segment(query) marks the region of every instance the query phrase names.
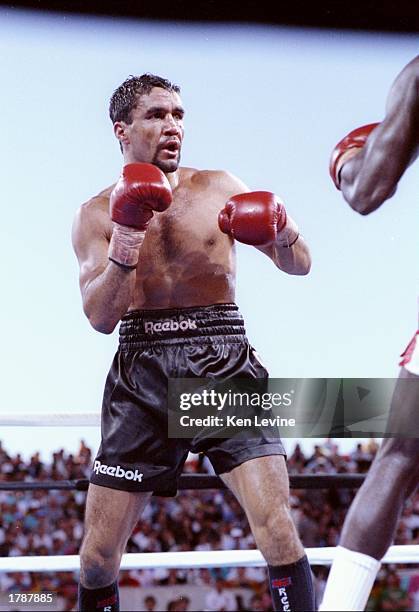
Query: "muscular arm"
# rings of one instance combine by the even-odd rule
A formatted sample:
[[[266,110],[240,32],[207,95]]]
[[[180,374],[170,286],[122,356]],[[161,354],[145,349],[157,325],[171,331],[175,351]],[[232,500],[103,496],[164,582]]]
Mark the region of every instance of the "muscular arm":
[[[311,263],[311,256],[307,245],[300,234],[298,238],[289,248],[282,245],[279,236],[277,241],[267,245],[259,246],[254,247],[269,257],[279,269],[289,274],[296,275],[306,275],[310,271]],[[237,194],[250,192],[249,188],[239,179],[227,173],[224,178],[227,195],[227,199]],[[290,215],[287,213],[288,218],[292,221]]]
[[[371,133],[365,146],[344,164],[340,174],[340,185],[344,198],[354,210],[364,215],[371,213],[395,193],[399,180],[407,168],[416,158],[419,152],[419,55],[402,70],[395,80],[388,95],[385,118]]]
[[[127,311],[132,299],[135,281],[135,271],[119,266],[108,259],[109,242],[112,226],[109,218],[100,206],[93,200],[78,209],[73,225],[72,234],[73,247],[79,261],[80,271],[79,279],[84,311],[94,329],[105,334],[111,333],[121,318]]]
[[[293,275],[306,275],[309,273],[311,266],[311,256],[307,245],[302,236],[300,234],[297,240],[290,248],[283,247],[282,245],[274,244],[266,246],[258,246],[256,248],[267,255],[274,263],[278,268],[287,273]]]

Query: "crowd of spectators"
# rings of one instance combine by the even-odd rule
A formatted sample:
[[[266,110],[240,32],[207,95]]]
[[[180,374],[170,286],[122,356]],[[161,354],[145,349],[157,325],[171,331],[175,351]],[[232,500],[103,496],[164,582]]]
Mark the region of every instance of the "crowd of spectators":
[[[229,491],[184,491],[174,498],[153,497],[143,514],[128,543],[127,552],[152,552],[243,549],[255,548],[255,543],[243,510]],[[86,493],[82,491],[0,491],[0,556],[55,555],[78,554],[83,532],[83,518]],[[120,586],[149,587],[161,585],[199,585],[210,587],[206,603],[208,610],[245,610],[241,597],[232,597],[231,587],[244,587],[252,590],[251,610],[272,610],[265,568],[239,568],[172,570],[162,568],[157,570],[137,570],[120,572]],[[337,546],[346,511],[356,491],[345,489],[293,490],[291,494],[291,512],[305,547]],[[37,452],[27,461],[21,455],[11,456],[0,442],[0,481],[29,481],[85,479],[89,477],[92,456],[89,448],[82,441],[78,453],[71,454],[62,449],[54,453],[50,460],[43,460]],[[298,444],[288,459],[289,474],[324,474],[363,473],[367,471],[377,450],[377,443],[373,440],[358,445],[349,454],[341,454],[337,443],[329,439],[306,455]],[[419,610],[419,570],[408,566],[393,566],[383,565],[369,601],[368,610]],[[77,593],[77,575],[65,572],[47,573],[21,572],[0,574],[0,592],[45,591],[59,592],[67,601],[68,609],[74,609]],[[419,493],[407,502],[398,526],[394,544],[419,544]],[[210,465],[200,456],[191,456],[185,467],[188,472],[211,472]],[[313,567],[317,595],[320,600],[329,569],[322,567]],[[169,610],[189,610],[189,601],[187,595],[170,603]],[[151,597],[147,609],[154,609]]]

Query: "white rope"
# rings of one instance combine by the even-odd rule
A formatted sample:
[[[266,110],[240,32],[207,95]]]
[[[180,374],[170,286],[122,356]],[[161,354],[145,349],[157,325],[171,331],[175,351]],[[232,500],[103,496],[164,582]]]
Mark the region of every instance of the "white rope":
[[[196,551],[186,552],[146,553],[134,553],[122,555],[121,569],[170,568],[204,568],[227,567],[262,567],[267,564],[258,550],[252,549],[250,550]],[[79,570],[79,555],[62,555],[60,556],[46,556],[6,557],[0,558],[0,572],[16,572],[31,571],[38,572],[75,571]],[[403,563],[410,564],[419,562],[419,545],[400,545],[390,547],[383,560],[384,563]],[[311,565],[331,565],[335,554],[336,547],[323,547],[321,548],[309,548],[305,551]]]
[[[84,426],[100,426],[100,413],[35,413],[31,414],[21,413],[23,414],[15,413],[13,414],[4,414],[0,416],[0,426],[26,426],[53,427]]]

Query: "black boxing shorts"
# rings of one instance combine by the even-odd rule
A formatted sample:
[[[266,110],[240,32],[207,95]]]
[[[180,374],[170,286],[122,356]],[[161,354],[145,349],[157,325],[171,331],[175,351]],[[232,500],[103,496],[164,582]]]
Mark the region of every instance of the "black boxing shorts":
[[[115,489],[137,492],[146,491],[165,496],[176,495],[177,482],[189,452],[206,454],[217,474],[225,473],[253,458],[271,455],[286,455],[279,437],[269,438],[262,431],[260,436],[250,439],[216,438],[200,433],[199,438],[183,439],[168,438],[167,403],[169,378],[267,378],[268,374],[247,340],[242,316],[234,303],[200,307],[173,309],[132,311],[123,318],[119,329],[120,339],[119,346],[106,381],[102,406],[101,443],[94,465],[90,481],[95,484]]]

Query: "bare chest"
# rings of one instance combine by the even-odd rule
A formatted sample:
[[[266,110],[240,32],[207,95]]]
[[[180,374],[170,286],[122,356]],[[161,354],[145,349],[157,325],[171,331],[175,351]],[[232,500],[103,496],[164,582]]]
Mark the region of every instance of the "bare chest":
[[[143,256],[149,256],[155,260],[170,261],[186,258],[192,252],[212,250],[224,242],[225,237],[218,228],[218,214],[223,205],[216,198],[208,193],[189,193],[183,190],[175,195],[172,205],[163,213],[156,213],[148,230],[144,244]]]

